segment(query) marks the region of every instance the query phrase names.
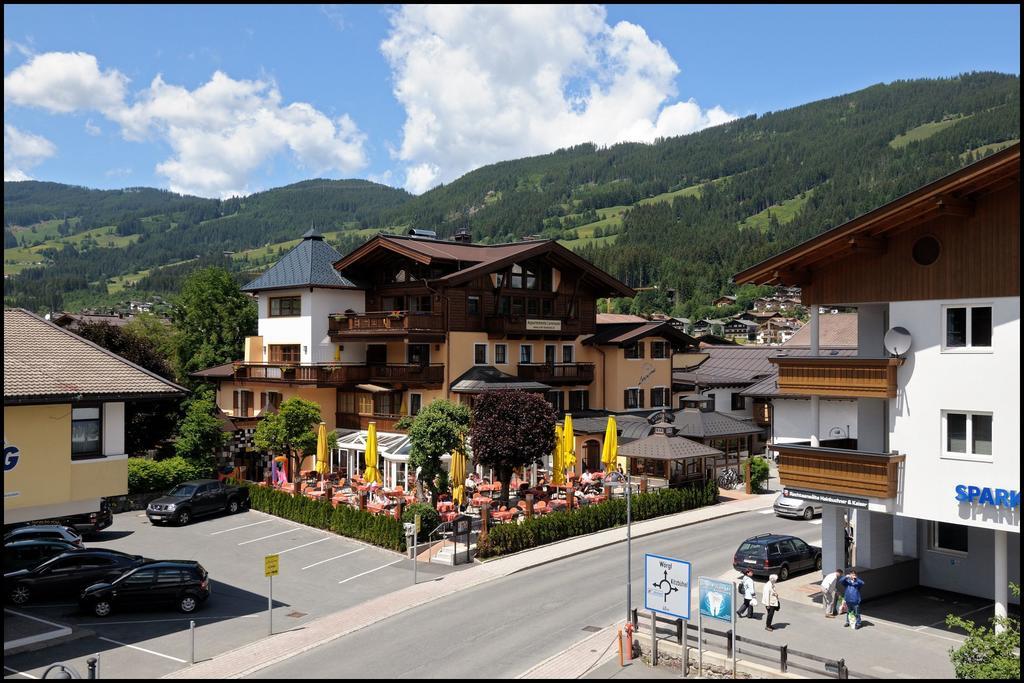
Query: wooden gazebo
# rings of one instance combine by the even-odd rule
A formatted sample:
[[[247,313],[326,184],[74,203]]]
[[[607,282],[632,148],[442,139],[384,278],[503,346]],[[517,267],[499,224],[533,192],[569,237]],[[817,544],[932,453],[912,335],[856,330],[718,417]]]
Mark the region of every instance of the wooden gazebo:
[[[702,483],[715,476],[715,462],[723,455],[722,451],[679,435],[677,427],[671,422],[669,413],[661,413],[659,421],[655,423],[649,436],[620,446],[618,450],[619,455],[629,459],[630,472],[635,475],[663,478],[668,481],[670,487],[677,487],[696,482]]]

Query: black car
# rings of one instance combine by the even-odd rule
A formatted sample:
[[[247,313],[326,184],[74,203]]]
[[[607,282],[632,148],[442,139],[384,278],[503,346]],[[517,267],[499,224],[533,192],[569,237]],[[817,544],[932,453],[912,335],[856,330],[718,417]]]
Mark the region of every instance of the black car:
[[[30,524],[15,528],[4,535],[4,544],[14,541],[40,539],[61,540],[81,548],[82,537],[78,532],[66,526],[54,524]]]
[[[80,605],[83,611],[90,612],[98,617],[108,616],[114,609],[135,608],[142,609],[172,606],[184,613],[192,613],[210,596],[210,588],[207,571],[197,561],[159,561],[140,565],[113,581],[94,584],[86,588],[81,594]]]
[[[771,534],[763,534],[746,540],[740,545],[734,556],[733,567],[742,573],[751,568],[755,575],[766,577],[776,573],[781,581],[787,580],[791,573],[806,570],[820,570],[822,563],[821,549],[810,545],[795,536]]]
[[[94,534],[112,525],[113,517],[110,505],[106,499],[100,498],[99,510],[92,512],[82,513],[63,517],[42,519],[5,526],[5,534],[11,530],[31,525],[60,525],[68,527],[83,535]]]
[[[128,570],[152,560],[143,557],[110,550],[77,550],[61,554],[32,569],[26,569],[5,573],[4,579],[6,595],[15,605],[23,605],[35,599],[48,599],[70,595],[78,597],[83,589],[96,583],[114,580]]]
[[[4,574],[23,569],[31,569],[56,556],[66,552],[79,550],[79,547],[64,541],[52,539],[33,539],[29,540],[17,540],[5,543],[3,553]]]
[[[217,480],[196,480],[179,484],[166,495],[149,503],[146,510],[147,518],[155,525],[166,521],[186,526],[193,518],[222,511],[232,514],[249,508],[249,492],[247,488],[229,485]]]

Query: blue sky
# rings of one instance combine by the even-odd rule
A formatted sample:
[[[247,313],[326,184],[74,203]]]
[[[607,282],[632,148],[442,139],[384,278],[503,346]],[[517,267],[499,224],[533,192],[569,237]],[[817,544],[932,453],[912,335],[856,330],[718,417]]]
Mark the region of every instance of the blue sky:
[[[1020,73],[1020,6],[569,6],[522,8],[503,6],[428,7],[300,5],[167,6],[5,5],[5,179],[33,178],[103,188],[145,185],[210,196],[252,192],[312,177],[364,177],[419,192],[487,163],[541,153],[589,139],[603,144],[687,133],[740,116],[782,109],[897,79],[946,76],[976,69]]]

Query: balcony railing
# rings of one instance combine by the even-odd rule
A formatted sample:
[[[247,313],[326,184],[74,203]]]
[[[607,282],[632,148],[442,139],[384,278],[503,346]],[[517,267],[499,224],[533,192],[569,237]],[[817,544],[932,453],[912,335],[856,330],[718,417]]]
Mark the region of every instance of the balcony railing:
[[[903,363],[903,359],[895,358],[876,359],[845,356],[831,356],[793,357],[779,356],[768,359],[778,367],[778,386],[780,394],[843,397],[884,398],[895,398],[897,394],[897,368]]]
[[[338,428],[366,430],[371,421],[376,423],[376,429],[379,431],[400,432],[404,434],[403,430],[396,430],[395,425],[402,416],[389,414],[365,415],[367,414],[336,413],[336,425]]]
[[[444,319],[440,313],[430,312],[395,311],[381,311],[356,314],[332,314],[329,318],[329,334],[333,337],[342,338],[403,336],[411,334],[422,334],[427,333],[444,334]]]
[[[547,384],[590,384],[594,378],[594,363],[569,363],[555,364],[535,363],[533,364],[521,364],[517,366],[519,378],[528,381],[534,381]]]
[[[815,447],[805,444],[784,444],[772,446],[778,454],[779,475],[782,486],[878,498],[894,498],[898,495],[900,465],[905,459],[905,455],[894,453],[886,454],[841,448]]]
[[[308,364],[240,363],[235,366],[234,380],[239,381],[295,383],[337,386],[373,381],[422,385],[441,385],[444,379],[444,366],[440,364],[427,365],[413,364],[370,365],[362,364]]]

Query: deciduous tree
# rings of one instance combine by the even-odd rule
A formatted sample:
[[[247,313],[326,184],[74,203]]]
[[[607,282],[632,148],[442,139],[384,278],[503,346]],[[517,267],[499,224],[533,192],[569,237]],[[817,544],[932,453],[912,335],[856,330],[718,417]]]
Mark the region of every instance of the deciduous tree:
[[[271,456],[284,455],[288,458],[295,494],[300,492],[299,470],[303,456],[315,453],[317,438],[316,429],[321,419],[320,408],[318,404],[298,398],[293,398],[282,402],[277,413],[271,413],[261,419],[253,436],[253,441],[257,448],[268,452]]]
[[[413,419],[409,432],[411,445],[410,456],[410,464],[420,469],[418,480],[423,483],[430,493],[432,503],[436,503],[436,496],[448,487],[444,485],[446,477],[441,465],[441,457],[461,447],[469,430],[471,417],[468,407],[445,400],[435,400],[422,409]]]

